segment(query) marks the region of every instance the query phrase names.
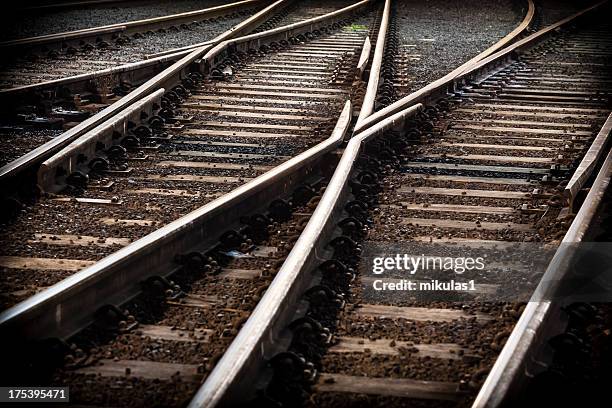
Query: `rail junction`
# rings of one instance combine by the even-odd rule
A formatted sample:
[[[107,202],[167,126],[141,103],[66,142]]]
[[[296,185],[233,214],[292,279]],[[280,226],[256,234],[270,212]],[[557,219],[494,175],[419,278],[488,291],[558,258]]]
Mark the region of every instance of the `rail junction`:
[[[612,354],[609,268],[611,151],[612,111],[612,36],[606,0],[561,10],[545,1],[517,0],[498,5],[470,1],[454,10],[397,0],[244,0],[233,3],[211,2],[167,15],[138,14],[133,21],[113,21],[0,42],[5,57],[0,68],[0,179],[2,207],[0,267],[0,332],[4,341],[2,386],[69,386],[71,403],[80,406],[343,406],[488,407],[591,401],[577,390],[587,389],[595,399],[610,375],[606,364]],[[516,266],[528,258],[494,262],[491,275],[465,274],[478,285],[474,293],[459,294],[448,288],[426,298],[410,293],[372,295],[371,252],[396,246],[452,254],[473,250],[505,255],[520,248],[545,248],[541,270]],[[21,13],[66,13],[66,9],[136,7],[137,1],[85,2],[70,4],[45,4]],[[478,11],[498,17],[497,26],[456,28],[452,24]],[[577,284],[584,281],[597,283],[597,296]],[[417,284],[443,278],[435,273],[418,276]],[[383,277],[394,285],[407,276],[398,274]],[[581,251],[592,247],[590,264]],[[468,31],[481,42],[469,45]]]

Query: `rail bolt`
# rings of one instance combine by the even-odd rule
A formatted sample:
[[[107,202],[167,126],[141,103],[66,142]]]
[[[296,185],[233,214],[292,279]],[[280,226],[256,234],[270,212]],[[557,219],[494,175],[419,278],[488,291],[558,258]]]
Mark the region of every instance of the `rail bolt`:
[[[328,329],[323,327],[321,323],[311,317],[307,316],[295,320],[288,325],[289,329],[293,332],[294,340],[295,341],[304,345],[314,344],[316,345],[320,345],[329,343],[331,339],[331,335]],[[315,290],[313,293],[318,292],[324,292],[324,286],[320,285]],[[335,297],[335,294],[329,290],[331,298]],[[327,293],[323,296],[327,296]]]
[[[126,135],[121,141],[121,145],[127,149],[136,149],[139,145],[140,147],[140,140],[136,137],[132,135]]]
[[[293,211],[291,205],[285,201],[280,199],[277,199],[272,202],[269,207],[269,213],[271,218],[275,221],[284,221],[290,219]]]
[[[345,303],[343,299],[342,300],[342,295],[337,293],[325,285],[317,285],[312,287],[305,292],[305,295],[308,299],[311,304],[311,306],[318,307],[324,306],[333,303],[341,309],[343,308]]]
[[[118,145],[115,145],[110,147],[106,151],[106,153],[109,159],[115,161],[119,160],[123,160],[127,157],[127,153],[126,149],[122,146]]]
[[[363,230],[363,226],[361,222],[356,218],[352,217],[348,217],[340,221],[338,224],[342,231],[343,235],[355,237],[359,236]]]
[[[101,307],[94,313],[95,325],[104,330],[111,331],[128,332],[134,329],[138,326],[138,322],[131,316],[117,308],[116,306],[108,304]]]
[[[197,251],[193,251],[185,255],[181,254],[177,254],[175,257],[176,262],[177,262],[185,267],[190,270],[206,269],[205,266],[209,264],[209,260],[207,256]]]
[[[152,131],[149,127],[142,125],[139,126],[132,130],[132,133],[136,136],[141,139],[144,138],[148,138],[152,136]]]
[[[350,238],[346,236],[341,236],[333,239],[329,244],[334,250],[334,256],[343,257],[351,257],[360,252],[360,248],[355,241]]]
[[[228,249],[232,249],[240,247],[244,240],[243,236],[234,230],[230,230],[223,233],[219,239],[220,242]]]
[[[169,299],[177,299],[185,295],[185,293],[181,289],[179,285],[177,285],[173,282],[168,280],[164,277],[158,275],[154,275],[141,282],[143,289],[162,294]]]
[[[89,179],[88,175],[78,170],[73,172],[67,177],[66,178],[66,183],[71,186],[79,188],[85,188],[87,185]]]
[[[274,371],[274,376],[282,383],[301,381],[303,370],[307,367],[305,359],[297,354],[292,352],[283,352],[275,355],[269,362]]]
[[[98,174],[102,173],[107,170],[108,170],[109,166],[109,161],[102,157],[97,157],[93,159],[88,163],[88,166],[92,172]]]
[[[158,115],[154,115],[148,119],[148,122],[152,129],[162,129],[165,123],[165,119],[162,117]]]

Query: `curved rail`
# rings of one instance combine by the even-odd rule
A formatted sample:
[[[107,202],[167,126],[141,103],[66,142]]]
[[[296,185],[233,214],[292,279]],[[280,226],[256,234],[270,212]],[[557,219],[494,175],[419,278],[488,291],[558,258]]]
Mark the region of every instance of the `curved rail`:
[[[525,16],[519,25],[513,30],[497,42],[482,52],[451,72],[449,75],[456,76],[469,69],[470,66],[487,57],[506,46],[527,30],[533,20],[535,13],[535,5],[533,0],[528,0],[528,8]]]
[[[335,22],[345,18],[349,15],[363,9],[374,1],[370,0],[363,0],[356,3],[336,11],[304,21],[266,31],[224,41],[216,45],[201,58],[200,65],[200,71],[206,75],[209,74],[214,66],[226,58],[227,54],[233,51],[246,51],[253,46],[259,46],[264,43],[281,40],[300,34],[307,31],[312,31],[318,28],[321,23],[327,24],[331,22]]]
[[[361,3],[366,3],[372,0],[366,0],[365,2],[363,1],[359,2],[336,11],[322,16],[315,17],[309,20],[292,24],[295,28],[299,28],[304,23],[307,21],[311,24],[319,22],[317,19],[327,16],[330,16],[334,13],[343,14],[351,11],[361,7]],[[205,42],[200,44],[196,44],[161,52],[160,53],[152,54],[151,57],[156,57],[166,55],[170,53],[183,52],[187,51],[197,46],[205,45]],[[265,32],[271,35],[278,34],[273,31],[277,29],[273,29]],[[253,38],[265,38],[265,36],[258,37],[258,34],[264,34],[262,33],[253,34]],[[230,40],[230,36],[221,40]],[[288,25],[283,27],[289,27]],[[276,28],[280,29],[281,27]]]
[[[610,137],[612,133],[612,114],[610,114],[606,121],[568,183],[564,190],[564,195],[568,203],[571,212],[574,206],[574,202],[578,194],[590,177],[598,162],[605,152],[606,148],[609,148],[610,141]]]
[[[354,134],[358,133],[377,122],[397,112],[402,110],[419,101],[424,97],[448,85],[460,75],[465,73],[473,68],[475,64],[499,50],[515,39],[524,32],[531,23],[533,19],[535,11],[533,0],[528,0],[528,9],[524,18],[520,24],[510,33],[489,48],[468,61],[446,75],[422,88],[365,118],[355,127]]]
[[[242,0],[236,2],[210,8],[140,20],[120,23],[46,35],[0,42],[0,49],[4,50],[17,48],[32,47],[59,43],[59,45],[71,41],[85,41],[92,38],[95,39],[100,36],[119,32],[123,34],[130,34],[148,29],[155,29],[167,27],[173,25],[192,22],[197,18],[206,18],[215,17],[226,14],[229,12],[260,3],[268,0]]]
[[[39,83],[0,90],[0,100],[14,101],[14,99],[33,93],[49,90],[53,91],[62,86],[69,87],[73,93],[88,92],[90,81],[95,81],[105,77],[114,78],[116,83],[124,81],[130,83],[140,83],[152,77],[152,72],[160,72],[198,48],[211,46],[224,40],[245,34],[269,15],[290,0],[279,0],[211,40],[189,46],[182,49],[159,53],[155,56],[144,60],[104,69],[97,71],[51,80]]]
[[[278,346],[278,340],[281,335],[280,329],[288,324],[295,311],[295,305],[310,282],[312,276],[308,273],[316,264],[325,250],[320,244],[325,241],[323,237],[331,235],[336,225],[330,220],[342,209],[338,207],[342,197],[347,194],[347,182],[355,160],[362,148],[363,143],[390,128],[398,125],[421,110],[423,106],[417,105],[395,115],[378,124],[357,137],[352,138],[346,147],[339,163],[314,213],[273,281],[241,330],[191,402],[190,407],[205,407],[233,402],[251,386],[253,377],[257,371]]]
[[[93,148],[87,144],[94,145],[101,130],[113,127],[114,117],[111,117],[96,127],[88,131],[70,144],[43,162],[38,172],[38,184],[47,191],[54,183],[55,170],[60,164],[69,163],[76,163],[77,156],[84,152],[91,152]],[[328,24],[338,19],[346,17],[347,13],[351,13],[367,4],[370,0],[366,0],[355,5],[312,19],[249,36],[241,37],[233,41],[245,44],[250,44],[254,37],[258,43],[264,40],[271,41],[279,36],[286,37],[313,29],[320,24]],[[200,57],[210,47],[193,52],[181,60],[190,62]],[[168,80],[168,76],[181,75],[180,71],[176,71],[150,85],[153,87]],[[244,31],[243,27],[237,27],[232,33]],[[284,0],[280,0],[269,7],[277,7]],[[219,44],[227,48],[228,40]],[[212,50],[202,58],[204,62]],[[189,68],[187,62],[181,69]],[[67,167],[73,168],[72,164]]]
[[[473,408],[495,407],[500,406],[505,399],[513,395],[513,391],[519,386],[530,365],[529,357],[550,337],[545,334],[551,326],[558,322],[562,312],[559,304],[541,299],[552,299],[564,279],[571,274],[571,260],[575,252],[576,244],[584,242],[597,210],[602,205],[604,193],[611,187],[612,177],[612,151],[609,151],[601,169],[588,194],[584,203],[569,228],[535,292],[534,298],[529,302],[512,332],[473,404]]]
[[[208,204],[138,240],[87,268],[5,311],[0,314],[0,330],[7,339],[60,337],[68,337],[89,323],[95,310],[106,304],[121,304],[141,291],[140,282],[150,276],[168,274],[176,269],[175,255],[192,251],[194,247],[202,247],[211,241],[211,231],[224,231],[238,222],[239,215],[257,212],[272,199],[286,195],[309,175],[321,168],[326,155],[334,150],[342,141],[350,123],[351,103],[347,101],[333,132],[328,139]]]
[[[281,338],[288,334],[283,330],[296,314],[296,309],[303,293],[313,278],[310,272],[325,256],[329,249],[323,245],[337,228],[336,224],[343,210],[340,204],[348,194],[348,181],[364,144],[392,128],[402,128],[403,122],[421,110],[428,91],[413,96],[410,106],[402,110],[395,110],[366,128],[351,139],[345,149],[333,175],[316,209],[292,250],[256,308],[192,401],[191,407],[212,406],[230,401],[246,389],[257,375],[257,367],[262,367],[275,350],[274,343],[279,343]],[[520,48],[542,39],[551,29],[541,31],[508,51],[501,52],[479,65],[479,69],[494,71],[499,63],[509,54]],[[447,78],[446,83],[452,82],[453,78]],[[286,344],[288,339],[283,338],[282,342]],[[469,72],[482,73],[474,69]],[[578,13],[574,18],[578,17],[584,13]],[[573,228],[578,228],[576,222]]]
[[[247,29],[238,29],[244,22],[221,34],[212,40],[176,49],[161,52],[150,56],[145,60],[83,74],[42,82],[37,84],[25,85],[8,89],[0,90],[0,99],[14,101],[14,98],[18,98],[31,93],[47,90],[54,90],[61,86],[69,86],[74,93],[84,92],[88,90],[89,82],[105,77],[116,78],[116,82],[125,81],[131,83],[139,83],[146,79],[151,77],[151,72],[159,72],[161,65],[164,69],[169,64],[173,63],[188,55],[197,48],[209,47],[222,41],[237,37],[239,35],[246,35]],[[330,13],[316,18],[327,17]],[[250,18],[256,18],[259,13]],[[269,17],[269,12],[265,13]]]
[[[171,274],[176,268],[174,256],[178,253],[187,253],[208,244],[211,240],[210,231],[231,228],[237,221],[237,215],[260,211],[267,199],[284,196],[307,177],[322,170],[323,164],[335,156],[331,155],[345,138],[352,116],[352,104],[347,101],[331,137],[318,145],[209,204],[137,241],[86,269],[0,314],[0,330],[14,340],[26,338],[68,337],[89,323],[95,310],[105,304],[118,304],[126,301],[141,291],[140,282],[149,276]],[[299,30],[316,28],[330,20],[317,18],[315,24],[300,24]],[[334,12],[334,18],[343,18],[347,14]]]
[[[79,137],[144,97],[160,88],[171,88],[190,72],[192,62],[204,55],[213,45],[209,45],[191,51],[171,65],[116,102],[59,136],[31,151],[17,159],[0,168],[0,183],[8,183],[9,179],[17,177],[53,155]],[[278,0],[239,25],[241,29],[232,31],[232,35],[237,35],[256,26],[286,0]]]
[[[379,83],[381,67],[385,49],[388,28],[390,15],[391,0],[386,0],[381,21],[372,62],[372,68],[370,72],[366,92],[364,98],[357,121],[356,127],[358,126],[364,121],[366,117],[370,116],[374,110],[375,99]]]

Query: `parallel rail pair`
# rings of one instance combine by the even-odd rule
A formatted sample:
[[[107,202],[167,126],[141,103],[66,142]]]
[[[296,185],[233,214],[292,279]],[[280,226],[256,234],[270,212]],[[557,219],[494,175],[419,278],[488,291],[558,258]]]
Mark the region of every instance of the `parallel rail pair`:
[[[307,274],[318,254],[326,252],[321,246],[334,228],[342,198],[347,192],[347,181],[364,142],[374,138],[392,127],[402,124],[423,107],[415,102],[436,100],[436,96],[424,101],[422,92],[407,98],[410,104],[406,109],[399,110],[368,128],[351,140],[345,151],[334,175],[313,216],[258,306],[192,403],[205,406],[216,403],[232,395],[234,390],[247,386],[249,374],[260,369],[269,355],[266,346],[292,317],[291,309],[309,283]],[[305,164],[296,158],[274,171],[199,210],[200,216],[177,221],[170,229],[165,228],[152,235],[167,238],[173,245],[178,243],[169,232],[181,230],[181,235],[187,238],[186,231],[192,229],[205,233],[200,215],[215,216],[210,222],[223,222],[226,227],[228,219],[215,213],[223,208],[236,210],[233,205],[241,201],[240,192],[244,191],[253,194],[265,184],[278,188],[278,182]],[[511,58],[511,53],[528,48],[551,30],[544,30],[513,46],[507,51],[502,51],[474,67],[465,65],[458,75],[440,85],[439,90],[442,95],[449,88],[456,89],[461,82],[469,78],[479,78],[488,76],[495,65],[500,63],[501,57]],[[315,149],[318,154],[303,154],[312,160],[324,151],[328,152],[338,144],[346,127],[350,105],[346,106],[343,113],[336,132],[333,141],[329,141]],[[120,252],[124,255],[142,253],[134,249],[143,248],[143,241],[153,242],[149,236]],[[109,257],[87,272],[90,279],[101,274],[91,272],[110,265]],[[135,262],[137,258],[119,257],[120,253],[112,258],[121,263],[121,270],[127,266],[124,262]],[[50,295],[61,296],[57,289],[45,293],[48,300]],[[200,242],[189,236],[189,243]],[[249,208],[242,208],[246,214],[253,211]],[[182,253],[179,247],[171,253]],[[73,285],[78,280],[70,278]],[[65,333],[70,333],[72,329],[66,329]],[[255,191],[252,186],[258,186]],[[260,192],[267,197],[271,196]]]

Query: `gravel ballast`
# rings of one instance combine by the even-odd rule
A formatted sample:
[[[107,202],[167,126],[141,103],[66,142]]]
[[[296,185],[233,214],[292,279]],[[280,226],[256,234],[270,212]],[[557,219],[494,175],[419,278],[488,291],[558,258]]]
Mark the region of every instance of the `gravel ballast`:
[[[398,97],[402,97],[443,76],[489,47],[514,29],[524,17],[525,10],[516,7],[512,1],[470,0],[459,2],[445,0],[411,1],[398,2],[396,17],[399,49],[395,61],[398,79],[405,80],[405,85],[397,90]]]
[[[0,37],[2,41],[57,33],[126,22],[209,8],[230,3],[222,0],[178,0],[174,1],[146,0],[142,1],[121,2],[102,4],[86,7],[75,7],[50,10],[41,9],[21,10],[12,10],[2,18],[2,24],[0,28]]]

